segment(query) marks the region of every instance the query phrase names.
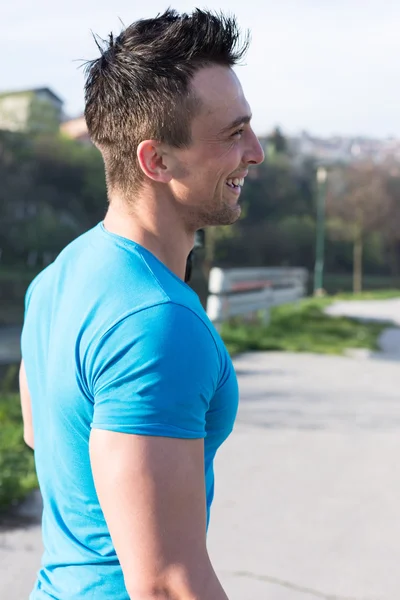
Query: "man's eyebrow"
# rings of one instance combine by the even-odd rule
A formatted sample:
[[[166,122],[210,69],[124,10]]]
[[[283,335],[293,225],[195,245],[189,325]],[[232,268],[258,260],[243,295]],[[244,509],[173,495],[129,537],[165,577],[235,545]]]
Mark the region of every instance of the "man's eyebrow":
[[[246,116],[241,116],[237,118],[231,123],[222,129],[220,133],[222,134],[230,131],[233,129],[238,127],[243,124],[249,124],[252,118],[252,115],[244,115]]]

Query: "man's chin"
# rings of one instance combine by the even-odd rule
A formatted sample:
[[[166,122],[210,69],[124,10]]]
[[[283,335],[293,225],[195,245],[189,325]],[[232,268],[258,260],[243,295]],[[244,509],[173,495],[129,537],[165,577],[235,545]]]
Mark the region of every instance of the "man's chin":
[[[241,207],[237,202],[234,206],[230,205],[226,205],[219,213],[214,215],[215,217],[215,225],[231,225],[239,219],[241,215]]]
[[[233,205],[225,201],[219,208],[218,210],[211,210],[197,215],[196,220],[196,229],[206,226],[220,226],[231,225],[239,219],[241,214],[241,207],[237,202]]]
[[[235,207],[235,210],[234,210],[232,215],[233,219],[230,224],[232,224],[238,220],[240,218],[242,210],[240,205],[238,203]]]

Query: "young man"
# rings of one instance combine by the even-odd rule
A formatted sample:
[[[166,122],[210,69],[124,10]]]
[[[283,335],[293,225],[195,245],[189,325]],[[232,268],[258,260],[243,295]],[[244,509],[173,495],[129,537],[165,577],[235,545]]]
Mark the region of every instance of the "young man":
[[[218,448],[232,430],[237,410],[238,394],[235,373],[223,343],[204,312],[196,294],[183,282],[187,257],[199,227],[232,224],[240,215],[239,195],[249,166],[263,161],[263,152],[250,126],[251,112],[232,67],[242,56],[247,45],[240,46],[235,20],[198,10],[188,17],[170,10],[155,19],[136,22],[111,41],[100,57],[88,65],[85,114],[90,135],[103,155],[110,204],[105,221],[73,242],[32,283],[26,296],[26,315],[22,338],[21,391],[27,443],[35,447],[36,465],[44,504],[43,531],[45,554],[31,600],[168,600],[227,600],[207,555],[206,534],[214,486],[213,459]]]

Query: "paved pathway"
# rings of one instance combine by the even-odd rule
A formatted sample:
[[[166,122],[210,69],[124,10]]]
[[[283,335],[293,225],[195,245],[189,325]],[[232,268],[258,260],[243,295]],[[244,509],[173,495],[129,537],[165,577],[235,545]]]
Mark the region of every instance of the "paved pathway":
[[[235,432],[219,454],[216,465],[216,493],[209,534],[209,547],[213,561],[231,600],[398,600],[400,596],[400,467],[400,368],[397,329],[393,332],[389,355],[364,358],[331,357],[302,354],[264,353],[243,355],[235,361],[241,388],[241,404]],[[0,599],[26,600],[40,557],[40,530],[38,524],[26,525],[13,529],[6,525],[0,533]],[[391,302],[394,317],[400,305]]]
[[[42,550],[40,521],[41,515],[41,501],[40,496],[37,491],[23,507],[17,518],[10,519],[0,524],[0,600],[27,600],[32,589],[36,572],[39,567]]]
[[[385,321],[391,322],[396,325],[400,326],[400,298],[396,299],[385,300],[351,301],[343,301],[335,302],[326,309],[326,313],[335,316],[345,316],[364,319],[368,320]]]
[[[399,517],[400,485],[399,455],[400,451],[400,363],[380,360],[271,353],[244,356],[236,362],[241,378],[242,400],[236,432],[220,453],[216,466],[217,478],[216,496],[209,538],[211,554],[232,600],[309,600],[319,598],[327,600],[398,600],[400,596],[400,521]]]

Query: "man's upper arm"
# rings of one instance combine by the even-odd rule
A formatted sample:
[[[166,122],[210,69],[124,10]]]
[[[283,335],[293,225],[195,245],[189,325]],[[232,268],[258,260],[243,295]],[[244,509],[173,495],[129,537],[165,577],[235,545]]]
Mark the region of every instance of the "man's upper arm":
[[[198,593],[205,581],[213,576],[206,549],[206,510],[204,480],[203,439],[184,439],[144,436],[97,430],[91,432],[90,447],[91,463],[97,492],[124,575],[127,589],[132,598],[164,598],[163,592],[166,598],[212,598]]]
[[[138,314],[129,315],[104,335],[95,351],[88,355],[86,379],[94,399],[94,409],[90,442],[91,463],[98,496],[123,570],[128,591],[133,599],[174,598],[188,600],[226,600],[225,595],[210,564],[206,548],[206,504],[204,458],[204,439],[206,435],[206,416],[210,401],[218,385],[220,365],[218,351],[211,333],[199,317],[184,307],[167,303],[149,308]]]
[[[27,445],[33,449],[34,447],[34,440],[32,416],[31,401],[25,370],[24,362],[22,359],[19,372],[19,380],[20,396],[22,413],[24,428],[24,439]]]
[[[31,402],[31,398],[29,390],[24,362],[23,358],[21,361],[19,373],[19,381],[20,397],[24,429],[24,441],[30,448],[34,449],[34,439],[33,426]],[[28,287],[25,296],[24,306],[25,310],[25,320],[26,318],[31,298],[33,291],[37,284],[43,276],[46,270],[45,268],[43,271],[38,274]]]

